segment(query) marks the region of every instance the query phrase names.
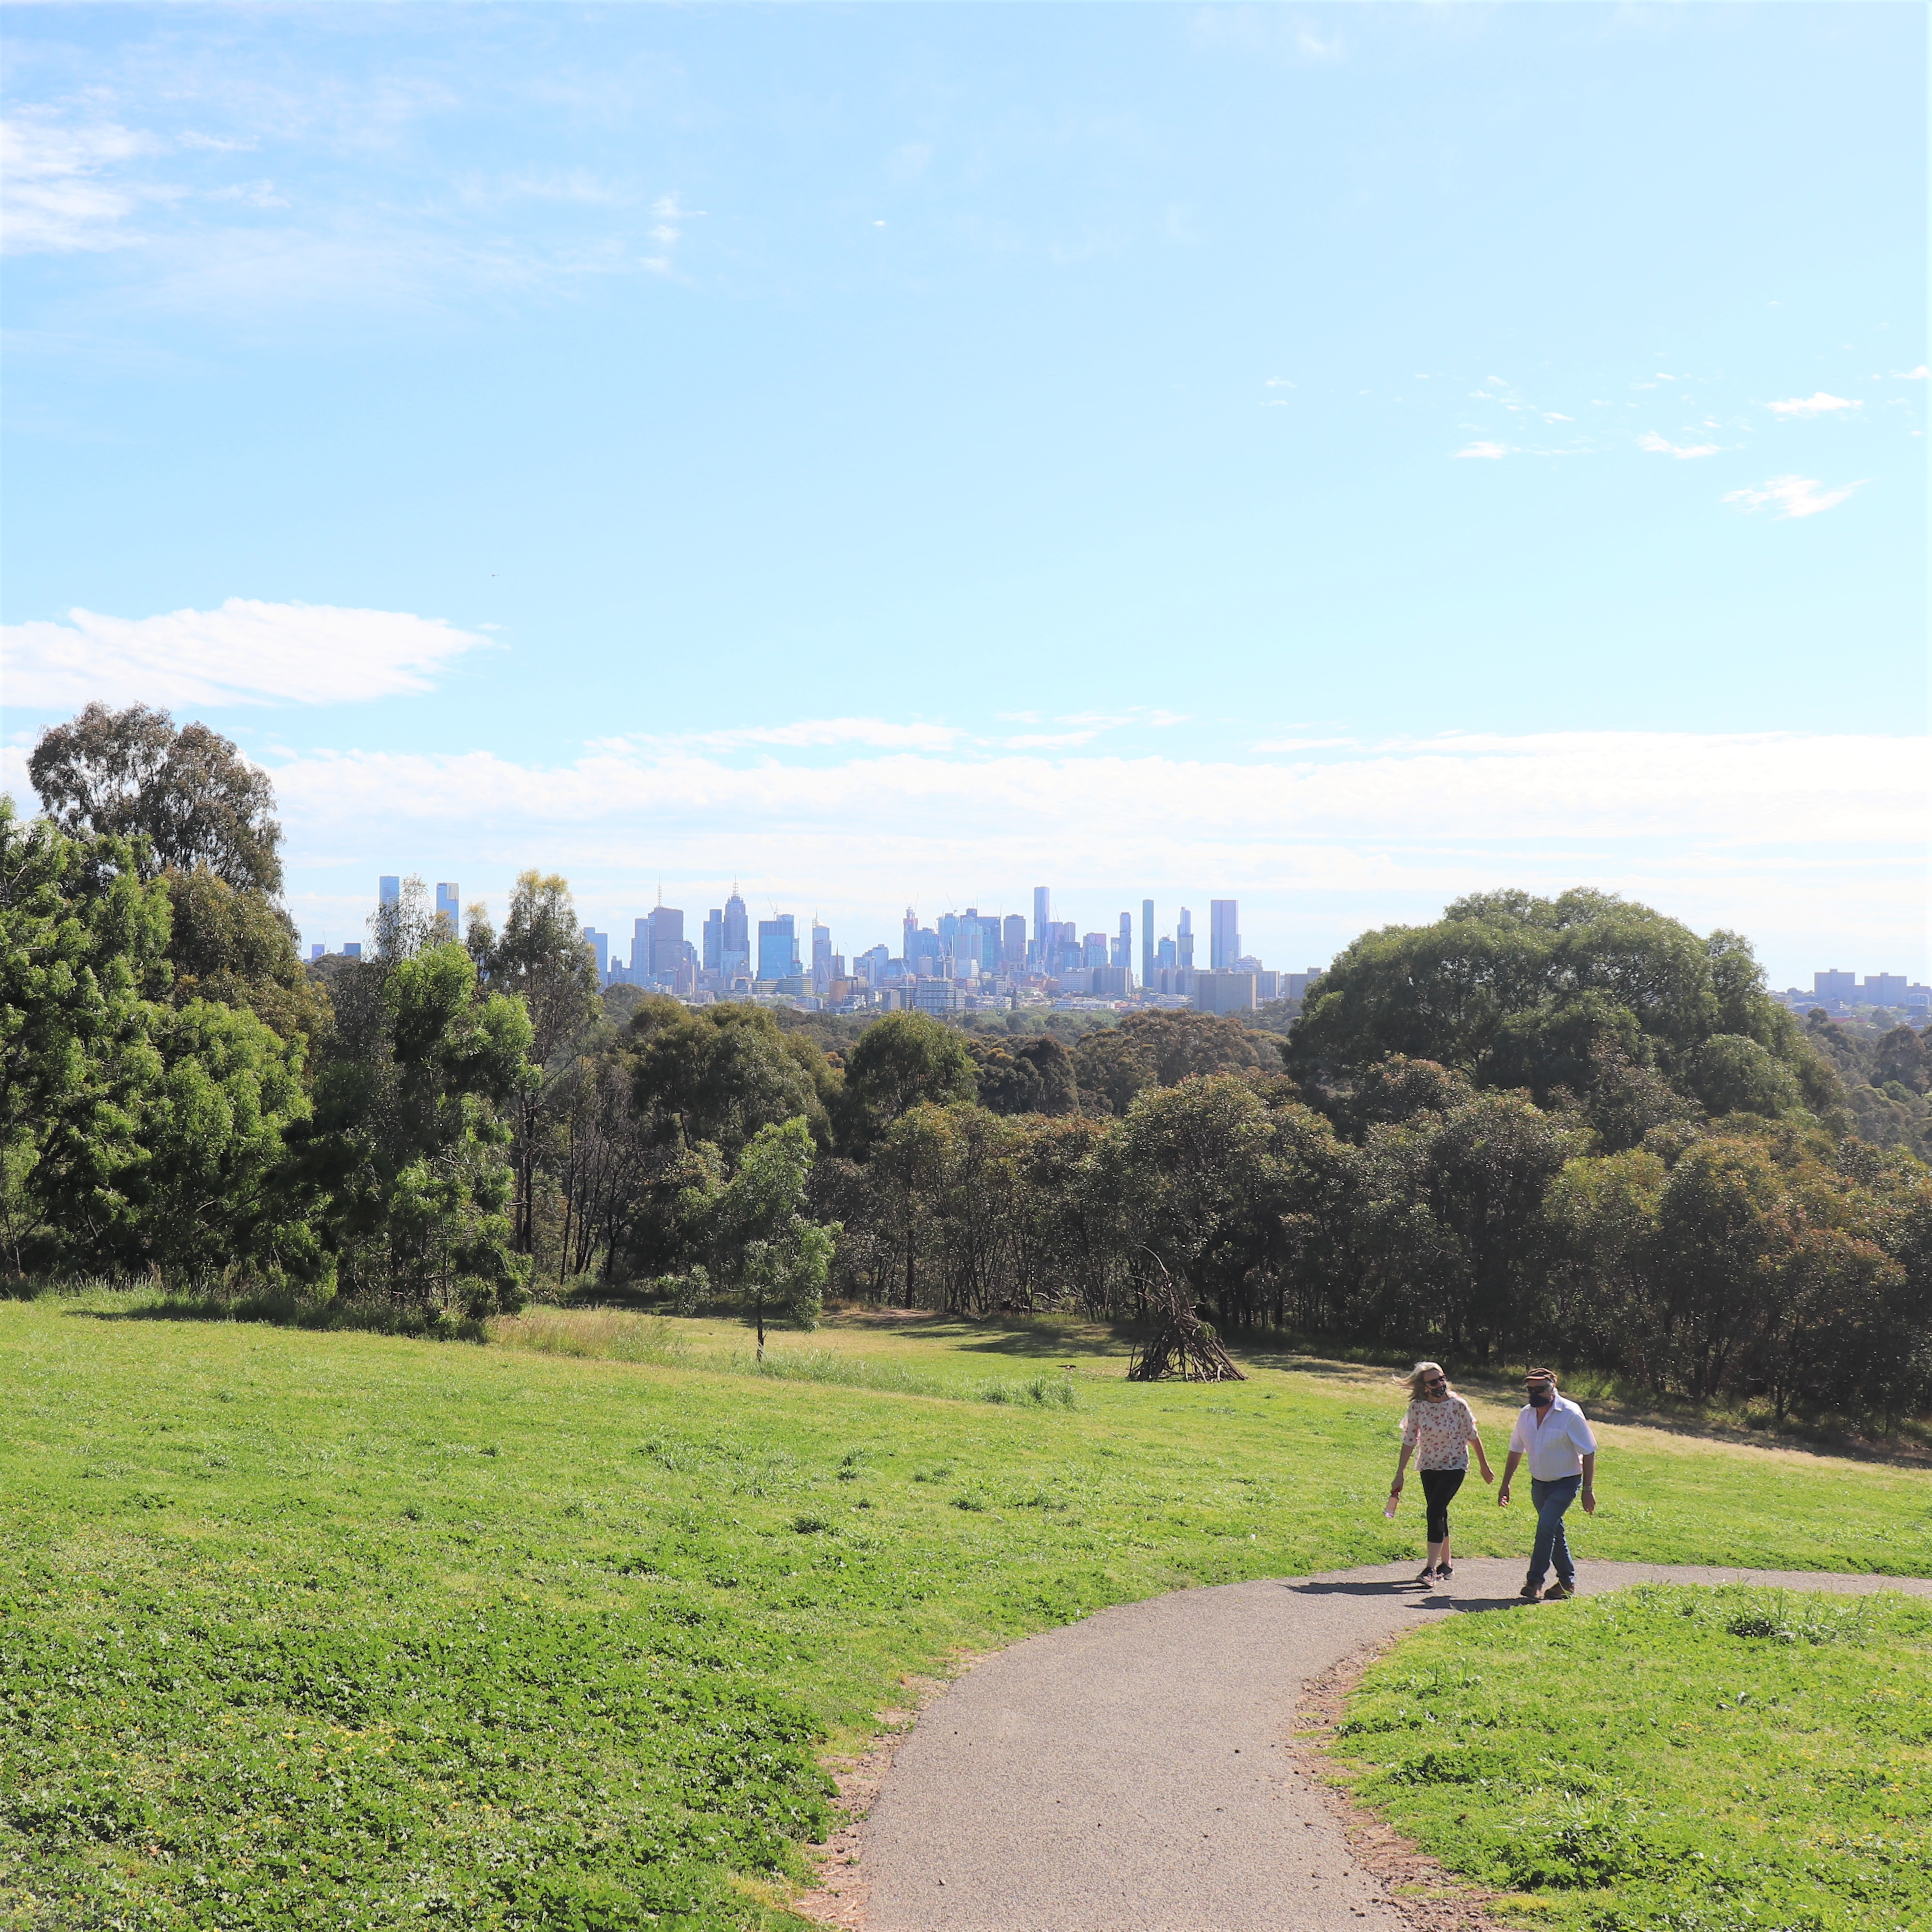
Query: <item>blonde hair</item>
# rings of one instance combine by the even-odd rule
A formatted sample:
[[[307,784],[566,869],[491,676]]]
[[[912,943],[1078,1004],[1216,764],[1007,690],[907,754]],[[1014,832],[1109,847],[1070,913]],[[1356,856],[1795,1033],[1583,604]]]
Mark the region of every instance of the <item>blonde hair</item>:
[[[1406,1378],[1412,1402],[1424,1400],[1424,1384],[1430,1376],[1440,1375],[1443,1377],[1447,1392],[1450,1392],[1447,1374],[1440,1364],[1432,1361],[1423,1361],[1417,1363]]]

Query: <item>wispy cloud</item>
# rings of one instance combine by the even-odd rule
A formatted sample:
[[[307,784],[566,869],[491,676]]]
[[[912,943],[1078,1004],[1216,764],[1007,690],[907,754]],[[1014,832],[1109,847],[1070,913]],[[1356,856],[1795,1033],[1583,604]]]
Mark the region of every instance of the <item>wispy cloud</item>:
[[[1456,458],[1499,460],[1510,454],[1508,446],[1493,441],[1483,440],[1472,442],[1456,452]]]
[[[1678,460],[1690,460],[1707,457],[1720,452],[1721,446],[1715,444],[1675,445],[1657,432],[1648,432],[1639,439],[1640,447],[1648,452],[1668,454]]]
[[[1904,372],[1895,372],[1896,380],[1925,380],[1928,379],[1928,369],[1927,364],[1922,363],[1914,369]]]
[[[1768,406],[1774,414],[1786,418],[1811,418],[1856,410],[1863,406],[1861,401],[1833,396],[1820,390],[1808,398],[1793,398],[1770,402]]]
[[[1741,489],[1726,493],[1721,501],[1742,504],[1750,511],[1773,503],[1780,504],[1779,520],[1806,518],[1825,512],[1846,501],[1866,478],[1829,490],[1824,490],[1818,481],[1788,474],[1768,480],[1760,489]]]
[[[156,152],[160,145],[152,136],[104,118],[76,124],[45,110],[28,108],[0,124],[0,176],[5,185],[0,199],[0,243],[8,254],[95,252],[127,245],[126,219],[145,201],[175,199],[181,190],[158,184],[134,184],[116,176],[118,165]]]
[[[1104,832],[1125,862],[1148,836],[1279,846],[1300,838],[1366,834],[1420,840],[1684,834],[1748,842],[1866,836],[1875,824],[1916,826],[1932,802],[1932,757],[1920,736],[1576,732],[1285,742],[1331,754],[1314,760],[1196,760],[1152,755],[962,757],[944,744],[828,766],[776,758],[748,765],[724,763],[694,740],[606,742],[564,767],[525,766],[484,752],[445,758],[415,753],[314,753],[286,761],[275,773],[285,800],[318,814],[479,824],[658,826],[666,833],[782,825],[818,837],[878,823],[881,798],[892,799],[891,836],[951,836],[963,826],[986,842],[1022,834],[1048,842],[1077,824]],[[945,728],[874,720],[814,720],[765,730],[760,742],[794,751],[836,742],[873,746],[893,730],[924,739]]]
[[[214,611],[185,610],[132,620],[75,609],[64,623],[40,620],[0,627],[8,704],[20,708],[64,709],[96,700],[115,704],[144,702],[170,706],[352,701],[430,690],[435,674],[486,640],[439,620],[404,613],[231,598]]]
[[[924,722],[907,723],[869,718],[842,717],[662,736],[640,736],[632,740],[614,740],[611,743],[718,752],[752,748],[804,749],[861,746],[868,748],[932,752],[950,750],[967,736],[960,728]]]

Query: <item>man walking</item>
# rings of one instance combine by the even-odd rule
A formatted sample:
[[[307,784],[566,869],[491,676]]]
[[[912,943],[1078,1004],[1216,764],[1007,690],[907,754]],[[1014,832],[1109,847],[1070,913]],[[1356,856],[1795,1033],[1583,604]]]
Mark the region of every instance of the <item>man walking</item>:
[[[1575,1570],[1564,1529],[1563,1517],[1580,1490],[1585,1512],[1594,1513],[1594,1472],[1598,1443],[1579,1406],[1558,1394],[1554,1372],[1533,1368],[1525,1378],[1528,1402],[1518,1416],[1509,1442],[1507,1462],[1498,1496],[1498,1507],[1509,1504],[1512,1478],[1526,1456],[1530,1465],[1532,1501],[1538,1522],[1527,1580],[1519,1595],[1532,1602],[1544,1597],[1544,1579],[1553,1563],[1557,1580],[1546,1592],[1546,1600],[1562,1600],[1575,1594]]]

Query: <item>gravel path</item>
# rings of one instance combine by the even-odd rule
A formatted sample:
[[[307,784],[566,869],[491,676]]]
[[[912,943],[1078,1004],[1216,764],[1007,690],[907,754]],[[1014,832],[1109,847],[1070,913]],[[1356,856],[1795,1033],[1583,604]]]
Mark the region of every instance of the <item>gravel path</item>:
[[[1450,1592],[1414,1586],[1415,1563],[1190,1590],[1108,1611],[1023,1642],[976,1666],[929,1707],[899,1750],[861,1834],[868,1932],[1398,1932],[1405,1919],[1376,1880],[1354,1863],[1336,1819],[1292,1761],[1288,1736],[1304,1684],[1378,1640],[1442,1616],[1519,1604],[1524,1563],[1521,1558],[1460,1560]],[[1926,1580],[1581,1562],[1578,1582],[1586,1594],[1635,1582],[1735,1582],[1856,1593],[1888,1587],[1932,1596]]]

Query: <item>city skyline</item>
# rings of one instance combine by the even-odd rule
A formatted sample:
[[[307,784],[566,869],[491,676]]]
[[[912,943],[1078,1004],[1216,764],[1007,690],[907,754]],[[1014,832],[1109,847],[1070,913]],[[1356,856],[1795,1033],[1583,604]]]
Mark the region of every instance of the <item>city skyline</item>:
[[[1204,999],[1211,1010],[1238,1010],[1277,998],[1292,998],[1330,962],[1311,955],[1299,968],[1241,950],[1238,899],[1210,898],[1210,958],[1204,966],[1195,956],[1192,907],[1176,904],[1171,932],[1158,931],[1158,902],[1143,898],[1138,918],[1124,908],[1113,930],[1079,931],[1080,921],[1055,919],[1055,887],[1036,885],[1028,891],[1033,918],[970,906],[934,915],[928,927],[910,905],[901,915],[898,953],[882,940],[844,947],[814,911],[801,935],[798,914],[782,913],[773,901],[771,919],[754,920],[735,880],[723,905],[706,909],[697,941],[685,938],[686,909],[662,905],[632,920],[628,952],[614,945],[615,934],[586,922],[581,928],[604,984],[650,985],[683,996],[734,997],[733,988],[821,997],[832,982],[876,990],[907,980],[949,979],[967,984],[969,965],[1006,989],[1065,979],[1070,994],[1082,998],[1193,998],[1198,982],[1246,976],[1256,982],[1250,992],[1236,989],[1232,1008]],[[1795,1006],[1813,1003],[1838,1016],[1865,1006],[1916,1012],[1932,1006],[1932,990],[1906,972],[1814,967],[1808,987],[1766,977],[1768,991]],[[377,881],[376,914],[397,904],[404,875],[381,874]],[[448,880],[435,886],[436,917],[452,922],[460,888]],[[308,956],[317,959],[333,950],[359,957],[364,942],[348,941],[333,948],[312,942]]]

